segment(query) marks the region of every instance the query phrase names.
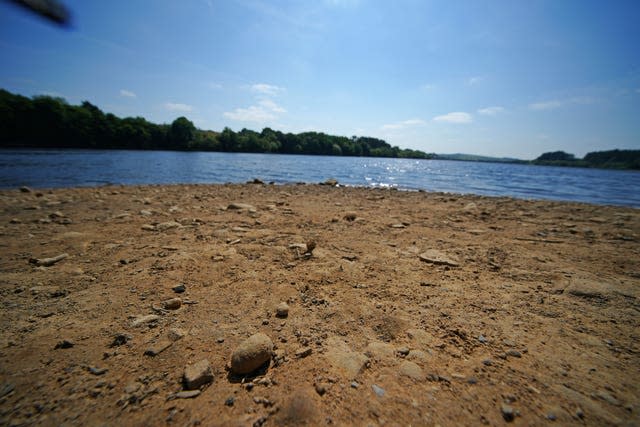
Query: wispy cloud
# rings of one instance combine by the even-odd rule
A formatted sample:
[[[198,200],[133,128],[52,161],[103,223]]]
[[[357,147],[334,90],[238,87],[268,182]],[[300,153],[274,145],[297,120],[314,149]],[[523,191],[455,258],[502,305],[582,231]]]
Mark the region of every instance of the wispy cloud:
[[[535,111],[539,111],[552,110],[571,105],[585,105],[594,103],[596,101],[590,97],[573,97],[571,98],[561,99],[557,99],[529,104],[529,109]]]
[[[492,107],[487,107],[480,109],[477,110],[478,114],[492,116],[498,115],[499,114],[505,112],[504,108],[500,106],[490,106]]]
[[[560,101],[556,100],[550,100],[552,101],[547,101],[529,104],[529,108],[532,110],[536,111],[551,110],[559,108],[564,104]]]
[[[119,91],[121,97],[133,98],[137,98],[137,95],[133,92],[125,89],[121,89],[120,92]]]
[[[434,117],[432,121],[440,122],[458,124],[464,124],[473,122],[473,117],[469,113],[463,112],[452,112],[447,114]]]
[[[251,85],[250,89],[254,92],[265,95],[275,96],[284,91],[284,88],[274,85],[263,83],[259,83]]]
[[[467,81],[467,85],[472,86],[477,84],[484,80],[484,77],[480,76],[472,76],[474,77],[470,77]]]
[[[215,90],[219,90],[223,88],[222,84],[213,82],[209,82],[211,83],[207,83],[207,87],[210,89]]]
[[[404,121],[388,124],[386,124],[381,127],[382,130],[395,130],[407,128],[407,127],[423,125],[425,124],[425,121],[424,121],[420,119],[409,119]]]
[[[223,114],[226,118],[237,121],[262,123],[277,119],[279,114],[285,113],[286,110],[271,100],[267,99],[263,99],[258,102],[257,105],[253,105],[246,108],[237,108],[230,112],[226,112]]]
[[[186,112],[190,112],[194,110],[193,106],[187,104],[167,102],[162,106],[166,109],[170,111]]]
[[[420,89],[424,91],[428,91],[432,90],[436,88],[436,85],[434,84],[424,84],[420,86]]]

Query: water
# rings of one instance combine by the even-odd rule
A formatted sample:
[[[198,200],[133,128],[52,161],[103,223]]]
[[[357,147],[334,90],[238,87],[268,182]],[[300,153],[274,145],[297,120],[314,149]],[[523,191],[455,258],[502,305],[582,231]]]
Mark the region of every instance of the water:
[[[258,154],[107,150],[0,150],[0,188],[13,188],[23,185],[39,188],[86,186],[114,184],[224,183],[228,182],[241,183],[258,177],[266,182],[285,183],[305,182],[316,183],[334,177],[342,184],[358,186],[384,187],[511,197],[530,199],[547,199],[627,206],[640,208],[640,172],[574,168],[544,167],[528,165],[448,161]]]

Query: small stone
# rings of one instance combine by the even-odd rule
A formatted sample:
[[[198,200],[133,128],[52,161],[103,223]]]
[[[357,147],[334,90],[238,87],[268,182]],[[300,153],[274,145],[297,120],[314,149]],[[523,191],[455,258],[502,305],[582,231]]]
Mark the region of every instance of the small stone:
[[[315,391],[321,396],[322,396],[327,392],[328,386],[327,384],[323,383],[315,383]]]
[[[493,365],[493,361],[490,359],[486,359],[481,362],[486,366],[491,366]]]
[[[159,320],[161,318],[157,315],[151,315],[153,314],[150,315],[140,316],[133,321],[131,325],[132,327],[136,327],[155,322]]]
[[[183,330],[179,328],[170,328],[168,332],[168,339],[174,342],[179,340],[186,336],[186,332]]]
[[[247,374],[252,372],[260,367],[270,360],[273,352],[273,342],[268,336],[262,333],[257,333],[248,338],[238,346],[232,355],[231,362],[231,370],[236,374]]]
[[[74,344],[72,341],[65,339],[59,342],[58,342],[54,348],[55,349],[66,349],[71,348],[75,345]]]
[[[114,347],[122,345],[129,341],[131,338],[131,336],[126,334],[120,333],[119,333],[115,335],[114,339],[110,345],[110,347]]]
[[[145,224],[141,226],[141,229],[147,231],[154,231],[156,230],[155,226],[154,226],[150,224]]]
[[[90,373],[91,373],[94,375],[101,375],[105,374],[108,370],[107,368],[101,368],[93,367],[89,367],[88,369]]]
[[[299,358],[303,358],[309,356],[312,352],[312,348],[310,347],[305,347],[298,349],[295,354],[296,357]]]
[[[234,405],[235,401],[235,398],[233,397],[228,397],[225,401],[225,405],[230,407]]]
[[[338,185],[338,181],[337,180],[333,178],[330,178],[326,180],[320,185],[334,186],[334,187]]]
[[[174,292],[180,294],[180,293],[184,293],[186,290],[186,286],[183,284],[179,284],[175,286],[172,289]]]
[[[407,347],[401,347],[397,349],[397,353],[402,356],[406,356],[410,353],[410,349]]]
[[[256,209],[253,205],[242,203],[230,203],[227,207],[228,210],[241,210],[256,211]]]
[[[510,349],[505,353],[509,356],[515,357],[517,358],[521,358],[522,356],[522,354],[518,351],[514,349]]]
[[[585,415],[583,410],[580,408],[578,408],[575,413],[575,416],[580,419],[583,419]]]
[[[431,249],[419,255],[419,257],[422,261],[438,265],[442,265],[454,267],[458,267],[460,265],[458,261],[438,250]]]
[[[184,386],[186,390],[195,390],[206,384],[211,383],[214,379],[209,361],[206,358],[194,364],[187,366],[184,371],[183,378]]]
[[[413,362],[405,360],[400,364],[399,369],[399,373],[400,375],[408,377],[417,381],[422,381],[424,378],[424,374],[420,366]]]
[[[31,188],[30,188],[26,186],[22,186],[19,188],[20,192],[27,193],[28,193],[32,192]]]
[[[483,344],[487,342],[487,339],[482,335],[481,334],[478,338],[478,341]]]
[[[547,415],[547,419],[551,421],[555,421],[557,418],[557,416],[553,413],[548,413]]]
[[[178,228],[182,227],[183,226],[179,223],[175,221],[170,221],[166,222],[160,223],[155,226],[155,229],[159,231],[166,231],[171,229]]]
[[[355,221],[357,217],[357,213],[353,211],[350,211],[345,213],[343,218],[347,221]]]
[[[350,385],[351,387],[352,388],[357,389],[359,387],[359,383],[355,381],[352,381]]]
[[[173,343],[172,341],[164,341],[164,340],[153,344],[148,348],[145,350],[144,355],[154,357],[158,355],[170,347]]]
[[[514,420],[515,414],[514,410],[511,406],[506,404],[502,404],[501,407],[501,412],[503,417],[505,421],[510,422]]]
[[[172,298],[164,301],[163,303],[163,307],[168,310],[176,310],[181,307],[182,303],[182,299],[175,297],[177,298]]]
[[[177,393],[176,393],[172,396],[177,399],[183,399],[194,398],[200,395],[202,391],[198,390],[188,390],[186,391],[181,391]]]
[[[289,307],[287,303],[285,302],[280,302],[276,308],[276,317],[280,318],[284,318],[288,317],[289,311]]]
[[[383,397],[385,394],[385,390],[377,385],[373,383],[372,388],[372,389],[377,396],[379,397]]]

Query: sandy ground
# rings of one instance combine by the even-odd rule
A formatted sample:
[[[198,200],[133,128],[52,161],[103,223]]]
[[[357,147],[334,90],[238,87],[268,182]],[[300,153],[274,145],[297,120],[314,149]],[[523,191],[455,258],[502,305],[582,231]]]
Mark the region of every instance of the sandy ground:
[[[0,424],[5,425],[411,425],[640,425],[640,210],[567,203],[311,185],[280,186],[249,184],[119,187],[20,191],[0,190],[0,295]],[[269,366],[243,378],[228,370],[233,350],[257,331],[269,336],[275,347]],[[214,379],[193,392],[183,394],[185,366],[207,359]],[[283,301],[289,305],[288,317],[276,317],[276,307]]]

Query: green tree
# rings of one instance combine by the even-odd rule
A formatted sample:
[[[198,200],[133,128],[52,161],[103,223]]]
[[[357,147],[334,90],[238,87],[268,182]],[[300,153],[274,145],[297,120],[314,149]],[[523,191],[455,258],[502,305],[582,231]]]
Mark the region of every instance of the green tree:
[[[188,149],[190,142],[194,140],[196,131],[194,124],[185,117],[179,117],[172,122],[167,136],[171,144],[177,149]]]

